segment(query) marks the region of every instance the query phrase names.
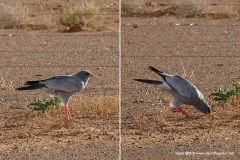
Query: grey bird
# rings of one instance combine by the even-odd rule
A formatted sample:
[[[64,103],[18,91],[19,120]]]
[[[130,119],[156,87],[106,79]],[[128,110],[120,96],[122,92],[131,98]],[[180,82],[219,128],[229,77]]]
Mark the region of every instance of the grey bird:
[[[196,86],[189,81],[179,76],[174,75],[170,75],[161,71],[160,71],[153,67],[149,66],[149,69],[157,74],[162,77],[163,80],[158,80],[138,79],[133,79],[136,81],[150,84],[154,84],[161,87],[163,90],[167,91],[173,96],[173,100],[170,104],[170,107],[177,108],[177,110],[181,112],[188,118],[193,118],[179,106],[182,104],[186,104],[194,106],[197,110],[210,116],[211,112],[212,112],[211,108],[205,100],[202,93],[199,90]]]
[[[87,71],[82,71],[78,73],[73,75],[65,75],[55,76],[48,79],[35,81],[27,81],[23,87],[16,88],[16,90],[29,90],[40,89],[45,88],[46,89],[48,93],[57,97],[61,98],[64,105],[65,110],[66,114],[66,118],[69,120],[71,117],[70,111],[69,110],[68,103],[72,95],[76,94],[76,93],[81,91],[86,87],[88,83],[89,77],[93,77],[93,75],[91,72]]]

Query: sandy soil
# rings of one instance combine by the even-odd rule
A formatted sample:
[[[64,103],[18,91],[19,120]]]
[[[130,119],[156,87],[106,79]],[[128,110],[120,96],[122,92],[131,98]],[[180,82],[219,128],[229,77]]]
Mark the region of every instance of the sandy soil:
[[[125,17],[122,20],[122,84],[122,129],[123,141],[122,146],[123,150],[122,159],[211,159],[239,159],[239,115],[239,102],[226,106],[212,102],[207,96],[220,87],[230,86],[231,82],[240,80],[239,73],[239,61],[240,63],[238,44],[239,39],[238,32],[239,32],[238,21],[198,19],[182,19],[171,17],[154,18],[154,17],[143,18]],[[159,77],[147,69],[149,65],[171,74],[177,74],[190,80],[199,87],[213,108],[213,115],[210,119],[189,106],[182,106],[191,114],[195,116],[195,120],[186,120],[183,115],[174,110],[169,108],[168,105],[171,101],[171,97],[166,93],[155,87],[132,81],[133,78],[138,78],[159,79]]]

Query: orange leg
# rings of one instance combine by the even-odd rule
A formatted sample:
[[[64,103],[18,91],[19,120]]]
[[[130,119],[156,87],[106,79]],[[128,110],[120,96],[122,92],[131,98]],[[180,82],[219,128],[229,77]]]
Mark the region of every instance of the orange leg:
[[[186,118],[190,119],[194,118],[191,116],[185,111],[180,107],[178,107],[177,110],[181,112],[182,114],[183,112],[183,116],[184,114]]]
[[[67,113],[70,120],[71,118],[71,114],[68,106],[67,109]]]
[[[66,118],[68,121],[71,117],[71,115],[69,109],[67,105],[65,105],[64,108],[65,108]]]

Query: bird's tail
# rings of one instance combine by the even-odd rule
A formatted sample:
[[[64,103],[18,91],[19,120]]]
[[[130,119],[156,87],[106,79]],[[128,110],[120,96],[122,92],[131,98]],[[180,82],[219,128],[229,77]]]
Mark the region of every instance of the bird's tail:
[[[29,81],[25,82],[25,85],[28,85],[37,84],[41,81]]]
[[[141,79],[132,79],[136,81],[145,83],[158,85],[164,83],[161,81],[155,80]]]
[[[20,87],[15,89],[18,90],[31,90],[38,89],[46,87],[46,85],[44,84],[38,83],[41,81],[28,81],[24,84],[27,86]]]
[[[149,66],[149,69],[154,72],[160,75],[164,72],[160,71],[157,69],[151,66]]]
[[[159,75],[166,81],[166,78],[167,74],[166,74],[161,71],[160,71],[157,69],[151,66],[149,66],[149,69]]]

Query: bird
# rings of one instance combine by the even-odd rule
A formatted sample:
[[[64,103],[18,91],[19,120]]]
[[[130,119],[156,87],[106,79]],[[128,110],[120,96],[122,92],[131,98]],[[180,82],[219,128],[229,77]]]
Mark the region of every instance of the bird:
[[[89,78],[94,76],[93,75],[90,71],[87,71],[83,70],[76,74],[70,75],[62,75],[54,76],[50,78],[42,80],[32,81],[26,81],[23,87],[16,88],[16,90],[30,90],[41,89],[45,88],[48,93],[57,97],[61,98],[62,102],[64,105],[65,112],[66,114],[66,118],[67,120],[71,119],[71,114],[68,105],[69,99],[70,101],[71,96],[81,91],[87,86]]]
[[[153,84],[159,86],[163,90],[168,92],[172,95],[173,99],[169,106],[173,108],[175,108],[182,113],[185,117],[190,119],[194,117],[190,116],[186,111],[185,112],[181,106],[183,104],[191,105],[201,112],[206,114],[206,115],[210,116],[212,112],[211,106],[205,100],[203,95],[196,86],[189,81],[179,76],[175,75],[171,75],[163,72],[151,66],[150,65],[148,69],[152,71],[162,77],[163,80],[159,80],[139,79],[133,79],[133,80],[144,83]]]

